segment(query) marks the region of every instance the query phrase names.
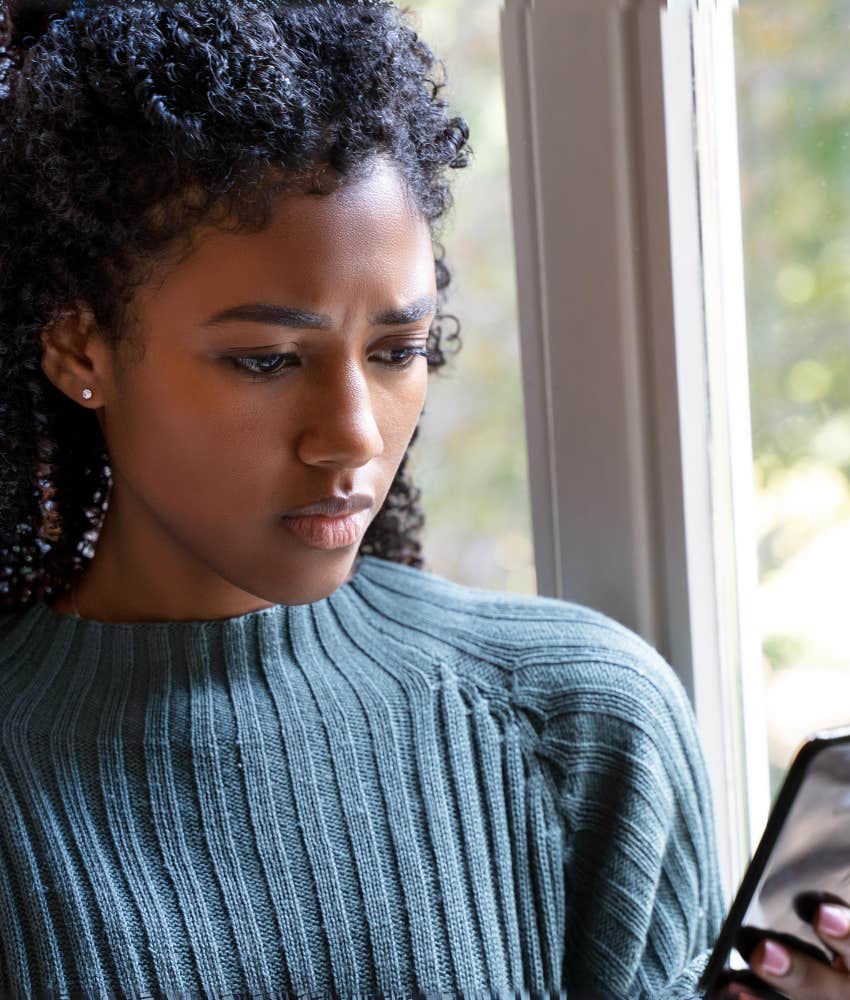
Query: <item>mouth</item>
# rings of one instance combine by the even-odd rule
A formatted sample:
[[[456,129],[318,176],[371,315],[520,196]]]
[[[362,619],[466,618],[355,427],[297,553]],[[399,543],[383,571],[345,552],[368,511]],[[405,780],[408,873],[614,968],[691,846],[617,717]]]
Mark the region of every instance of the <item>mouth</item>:
[[[289,516],[282,517],[282,523],[293,533],[310,547],[325,550],[332,550],[350,546],[359,540],[368,525],[368,508],[334,516],[319,515]]]
[[[349,516],[372,507],[374,503],[374,497],[364,494],[335,494],[301,507],[294,508],[286,512],[283,516],[287,518],[294,518],[318,515],[328,517]]]

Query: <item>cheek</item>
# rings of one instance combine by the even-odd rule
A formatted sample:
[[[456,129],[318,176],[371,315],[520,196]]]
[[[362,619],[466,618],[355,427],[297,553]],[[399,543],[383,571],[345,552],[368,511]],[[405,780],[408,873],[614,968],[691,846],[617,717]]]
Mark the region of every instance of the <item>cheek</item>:
[[[273,420],[258,399],[245,394],[225,394],[216,386],[186,378],[180,380],[139,380],[121,396],[120,410],[107,425],[107,441],[114,466],[134,492],[159,510],[189,511],[190,516],[203,519],[207,513],[221,519],[230,511],[243,511],[250,497],[256,502],[264,494],[272,500],[271,483],[281,484],[280,472],[288,457],[286,426],[292,424],[279,400]]]
[[[113,466],[133,493],[175,526],[208,531],[210,524],[223,528],[232,518],[241,521],[250,510],[272,516],[291,502],[293,488],[300,499],[309,471],[297,446],[302,434],[309,434],[314,446],[334,394],[325,386],[318,408],[315,391],[303,386],[259,383],[234,390],[216,378],[205,378],[173,365],[152,366],[120,390],[118,412],[113,412],[105,430]],[[373,488],[389,487],[421,415],[427,391],[428,373],[425,369],[415,378],[400,377],[396,385],[384,376],[366,393],[384,450],[374,456],[372,470]],[[328,447],[339,445],[340,428],[328,426]],[[167,369],[170,377],[152,374]],[[356,452],[357,442],[349,442]]]
[[[383,464],[391,463],[396,465],[400,462],[421,417],[426,398],[427,382],[427,372],[423,372],[421,378],[412,377],[405,385],[404,391],[375,398],[374,417],[384,443],[384,452],[377,460]]]

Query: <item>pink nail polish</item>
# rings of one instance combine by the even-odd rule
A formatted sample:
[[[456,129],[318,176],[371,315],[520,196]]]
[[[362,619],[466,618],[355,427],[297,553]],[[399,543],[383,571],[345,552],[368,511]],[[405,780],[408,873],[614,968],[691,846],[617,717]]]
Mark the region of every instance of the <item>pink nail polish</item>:
[[[764,940],[761,945],[762,957],[758,964],[763,971],[773,975],[780,976],[785,975],[790,968],[790,956],[784,948],[772,940]]]
[[[737,983],[732,982],[727,985],[728,996],[735,1000],[758,1000],[758,998],[754,996],[746,990],[746,988]]]
[[[850,916],[846,909],[828,904],[821,904],[818,912],[817,929],[833,937],[844,937],[850,930]]]

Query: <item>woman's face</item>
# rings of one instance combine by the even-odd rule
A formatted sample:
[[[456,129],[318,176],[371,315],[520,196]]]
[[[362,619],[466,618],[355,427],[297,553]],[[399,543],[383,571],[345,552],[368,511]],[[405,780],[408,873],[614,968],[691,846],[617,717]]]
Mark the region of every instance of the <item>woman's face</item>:
[[[224,585],[271,603],[302,604],[326,597],[348,578],[363,534],[383,503],[422,412],[428,376],[426,357],[399,349],[424,348],[436,305],[434,256],[429,226],[406,199],[395,167],[382,159],[369,176],[323,196],[285,193],[278,199],[269,227],[259,234],[238,235],[209,231],[189,257],[160,281],[144,286],[135,298],[145,356],[138,363],[108,365],[102,354],[96,401],[110,456],[114,486],[101,541],[143,562],[157,552],[160,575],[171,574],[176,586],[208,589],[221,608]],[[350,492],[370,498],[355,540],[332,549],[314,547],[287,527],[283,514],[334,494]],[[192,606],[174,596],[171,606],[192,615]],[[258,606],[242,597],[231,613]],[[134,578],[125,556],[124,579]]]

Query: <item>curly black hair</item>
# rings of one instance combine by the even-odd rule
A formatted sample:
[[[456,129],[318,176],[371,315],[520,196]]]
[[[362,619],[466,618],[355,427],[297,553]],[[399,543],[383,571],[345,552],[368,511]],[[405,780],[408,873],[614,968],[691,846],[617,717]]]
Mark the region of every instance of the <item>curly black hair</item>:
[[[345,184],[380,154],[392,157],[432,231],[440,307],[450,280],[437,225],[453,202],[446,169],[466,166],[470,155],[467,123],[447,110],[444,68],[401,10],[387,0],[98,0],[0,1],[0,502],[0,609],[18,610],[37,600],[49,601],[69,588],[91,558],[109,499],[112,470],[95,412],[73,403],[41,371],[42,332],[72,307],[84,303],[112,346],[134,334],[131,297],[157,264],[184,253],[198,224],[236,219],[232,229],[254,233],[267,225],[273,196],[282,189],[327,191],[327,178]],[[361,542],[360,552],[423,569],[420,494],[407,472],[408,448],[383,505]],[[427,338],[429,372],[446,363],[443,339],[460,349],[459,323],[440,309]]]

